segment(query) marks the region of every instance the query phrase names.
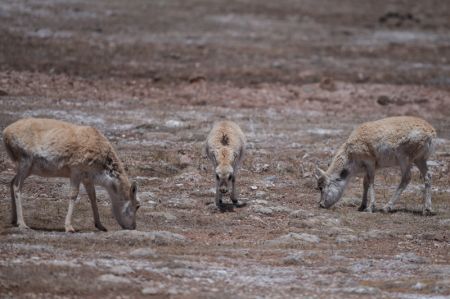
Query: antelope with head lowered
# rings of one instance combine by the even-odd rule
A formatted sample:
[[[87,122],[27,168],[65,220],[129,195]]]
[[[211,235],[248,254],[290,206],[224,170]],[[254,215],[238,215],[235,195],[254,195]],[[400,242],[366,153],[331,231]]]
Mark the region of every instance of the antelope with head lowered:
[[[246,139],[242,131],[236,123],[229,121],[222,121],[215,124],[208,136],[205,149],[208,157],[212,162],[214,166],[214,172],[216,180],[216,195],[215,200],[216,204],[219,209],[223,209],[222,195],[228,193],[231,186],[230,197],[234,205],[238,207],[244,205],[238,202],[235,185],[237,173],[243,159]]]
[[[318,169],[318,187],[321,193],[320,207],[328,208],[335,204],[341,197],[346,186],[352,176],[360,173],[364,174],[363,186],[364,186],[362,202],[359,211],[374,212],[375,199],[374,184],[375,170],[379,168],[399,166],[401,171],[401,181],[395,193],[387,204],[383,207],[383,211],[388,212],[392,210],[395,203],[409,183],[411,178],[411,169],[413,165],[417,166],[424,182],[425,188],[422,214],[432,213],[431,200],[431,175],[428,169],[427,161],[434,151],[434,140],[436,136],[436,131],[430,124],[421,118],[404,116],[387,118],[376,121],[364,123],[353,131],[348,139],[339,149],[335,155],[327,171]]]
[[[123,229],[136,229],[136,212],[139,207],[139,202],[136,197],[137,189],[136,184],[129,181],[123,166],[111,144],[97,129],[87,126],[80,126],[57,120],[47,119],[28,118],[15,122],[3,130],[3,140],[7,153],[16,165],[16,174],[11,182],[12,216],[12,224],[24,228],[28,228],[24,220],[22,210],[21,193],[25,179],[32,174],[45,177],[66,177],[70,179],[69,206],[65,221],[65,232],[74,232],[71,222],[73,212],[78,196],[80,183],[84,185],[91,203],[96,228],[106,231],[105,227],[101,224],[96,201],[96,195],[94,185],[102,185],[110,195],[114,217]]]

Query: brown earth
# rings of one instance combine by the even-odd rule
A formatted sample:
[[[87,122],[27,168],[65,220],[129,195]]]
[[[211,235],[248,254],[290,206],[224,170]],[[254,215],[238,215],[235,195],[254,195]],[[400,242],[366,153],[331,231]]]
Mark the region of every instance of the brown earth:
[[[137,231],[121,231],[111,214],[109,199],[102,188],[97,188],[101,219],[110,232],[95,231],[88,198],[83,189],[74,217],[75,235],[62,232],[67,206],[68,180],[31,177],[25,183],[23,203],[26,223],[33,229],[22,231],[10,225],[10,183],[15,171],[2,147],[0,154],[0,298],[244,298],[446,298],[450,296],[450,91],[450,4],[440,1],[281,1],[262,3],[258,1],[5,1],[0,2],[0,129],[26,116],[51,117],[98,127],[114,144],[132,177],[138,182],[141,203]],[[417,170],[413,170],[413,179],[392,214],[357,212],[362,192],[362,179],[355,178],[339,203],[330,210],[319,209],[313,173],[316,163],[325,168],[334,152],[358,123],[393,115],[417,115],[425,118],[438,129],[438,148],[430,164],[433,175],[433,216],[421,216],[422,184]],[[221,214],[214,208],[214,179],[210,163],[202,156],[202,145],[214,120],[225,118],[239,122],[248,139],[247,155],[238,178],[239,193],[248,206]],[[399,182],[398,169],[378,170],[376,182],[377,207],[385,203]]]

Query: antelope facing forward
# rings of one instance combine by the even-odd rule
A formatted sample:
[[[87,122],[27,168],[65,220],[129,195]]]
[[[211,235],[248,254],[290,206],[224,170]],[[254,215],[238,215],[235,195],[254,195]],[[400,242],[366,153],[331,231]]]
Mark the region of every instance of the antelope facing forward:
[[[84,185],[91,203],[96,228],[106,231],[105,227],[101,224],[98,211],[94,185],[98,184],[105,187],[111,198],[113,213],[120,226],[125,229],[136,229],[136,212],[139,207],[139,203],[136,197],[137,188],[135,183],[130,183],[121,162],[112,146],[102,134],[94,128],[86,126],[80,126],[57,120],[29,118],[15,122],[3,130],[3,140],[7,153],[16,165],[16,174],[11,183],[12,215],[12,224],[17,225],[21,228],[28,228],[23,218],[21,198],[21,193],[24,182],[27,177],[33,174],[45,177],[69,177],[70,183],[69,206],[65,221],[65,232],[74,232],[71,222],[74,207],[78,197],[80,182]]]
[[[321,192],[320,207],[329,208],[339,200],[350,178],[354,175],[360,173],[365,174],[363,182],[364,189],[362,201],[359,211],[374,212],[375,197],[374,186],[375,169],[379,168],[399,166],[401,170],[401,181],[395,193],[388,203],[384,206],[383,211],[388,212],[392,210],[395,203],[409,183],[411,178],[410,170],[414,163],[419,169],[425,186],[422,214],[432,213],[431,200],[431,176],[427,166],[427,161],[434,150],[434,140],[436,136],[436,131],[431,125],[421,118],[403,116],[405,117],[392,117],[365,123],[354,130],[348,139],[338,150],[326,172],[319,169],[318,186]]]
[[[222,196],[228,192],[230,183],[231,185],[231,192],[230,197],[234,205],[238,207],[244,205],[238,202],[235,185],[236,176],[243,159],[246,139],[242,131],[236,123],[229,121],[222,121],[215,124],[212,129],[207,138],[206,147],[206,154],[213,164],[215,169],[216,187],[216,195],[215,199],[216,205],[219,209],[223,209]]]

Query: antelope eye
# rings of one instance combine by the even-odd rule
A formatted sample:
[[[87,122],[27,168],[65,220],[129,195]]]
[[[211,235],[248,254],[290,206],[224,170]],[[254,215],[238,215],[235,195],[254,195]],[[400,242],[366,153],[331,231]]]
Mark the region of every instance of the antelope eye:
[[[219,180],[220,178],[218,174],[216,174],[216,179]]]
[[[228,176],[228,180],[231,180],[232,179],[232,175],[231,174]]]

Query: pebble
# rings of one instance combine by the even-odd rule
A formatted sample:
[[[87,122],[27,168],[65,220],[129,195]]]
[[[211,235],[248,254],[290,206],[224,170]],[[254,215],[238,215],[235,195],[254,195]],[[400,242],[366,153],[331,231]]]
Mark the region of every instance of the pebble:
[[[134,271],[132,268],[126,265],[118,265],[120,266],[115,266],[110,269],[111,272],[115,274],[121,275],[131,273],[135,272]]]
[[[300,209],[298,210],[293,211],[288,215],[292,218],[296,218],[305,219],[310,217],[314,215],[309,212]]]
[[[262,198],[266,196],[266,192],[262,191],[257,191],[255,196],[258,198]]]
[[[141,293],[144,295],[155,295],[160,293],[160,289],[158,288],[150,287],[146,287],[141,290]]]
[[[359,294],[364,295],[362,294],[373,295],[379,293],[380,290],[377,288],[363,286],[359,286],[359,287],[345,289],[346,292],[350,293]]]
[[[139,248],[130,252],[130,255],[134,257],[142,257],[140,258],[147,257],[156,257],[157,255],[155,251],[149,248]]]
[[[283,264],[288,265],[296,265],[303,264],[304,262],[304,258],[303,254],[291,254],[283,259]]]
[[[420,290],[421,290],[427,286],[423,283],[419,282],[417,282],[413,287],[413,289]]]
[[[397,255],[396,254],[395,258],[404,262],[408,262],[418,264],[425,264],[428,262],[426,258],[419,256],[413,253],[402,253]]]
[[[262,206],[260,205],[254,205],[252,208],[252,210],[256,213],[267,215],[271,215],[273,214],[273,210],[271,208]]]
[[[100,276],[96,279],[102,282],[111,283],[127,283],[125,284],[132,283],[130,282],[132,281],[127,278],[118,276],[111,274],[105,274]]]

